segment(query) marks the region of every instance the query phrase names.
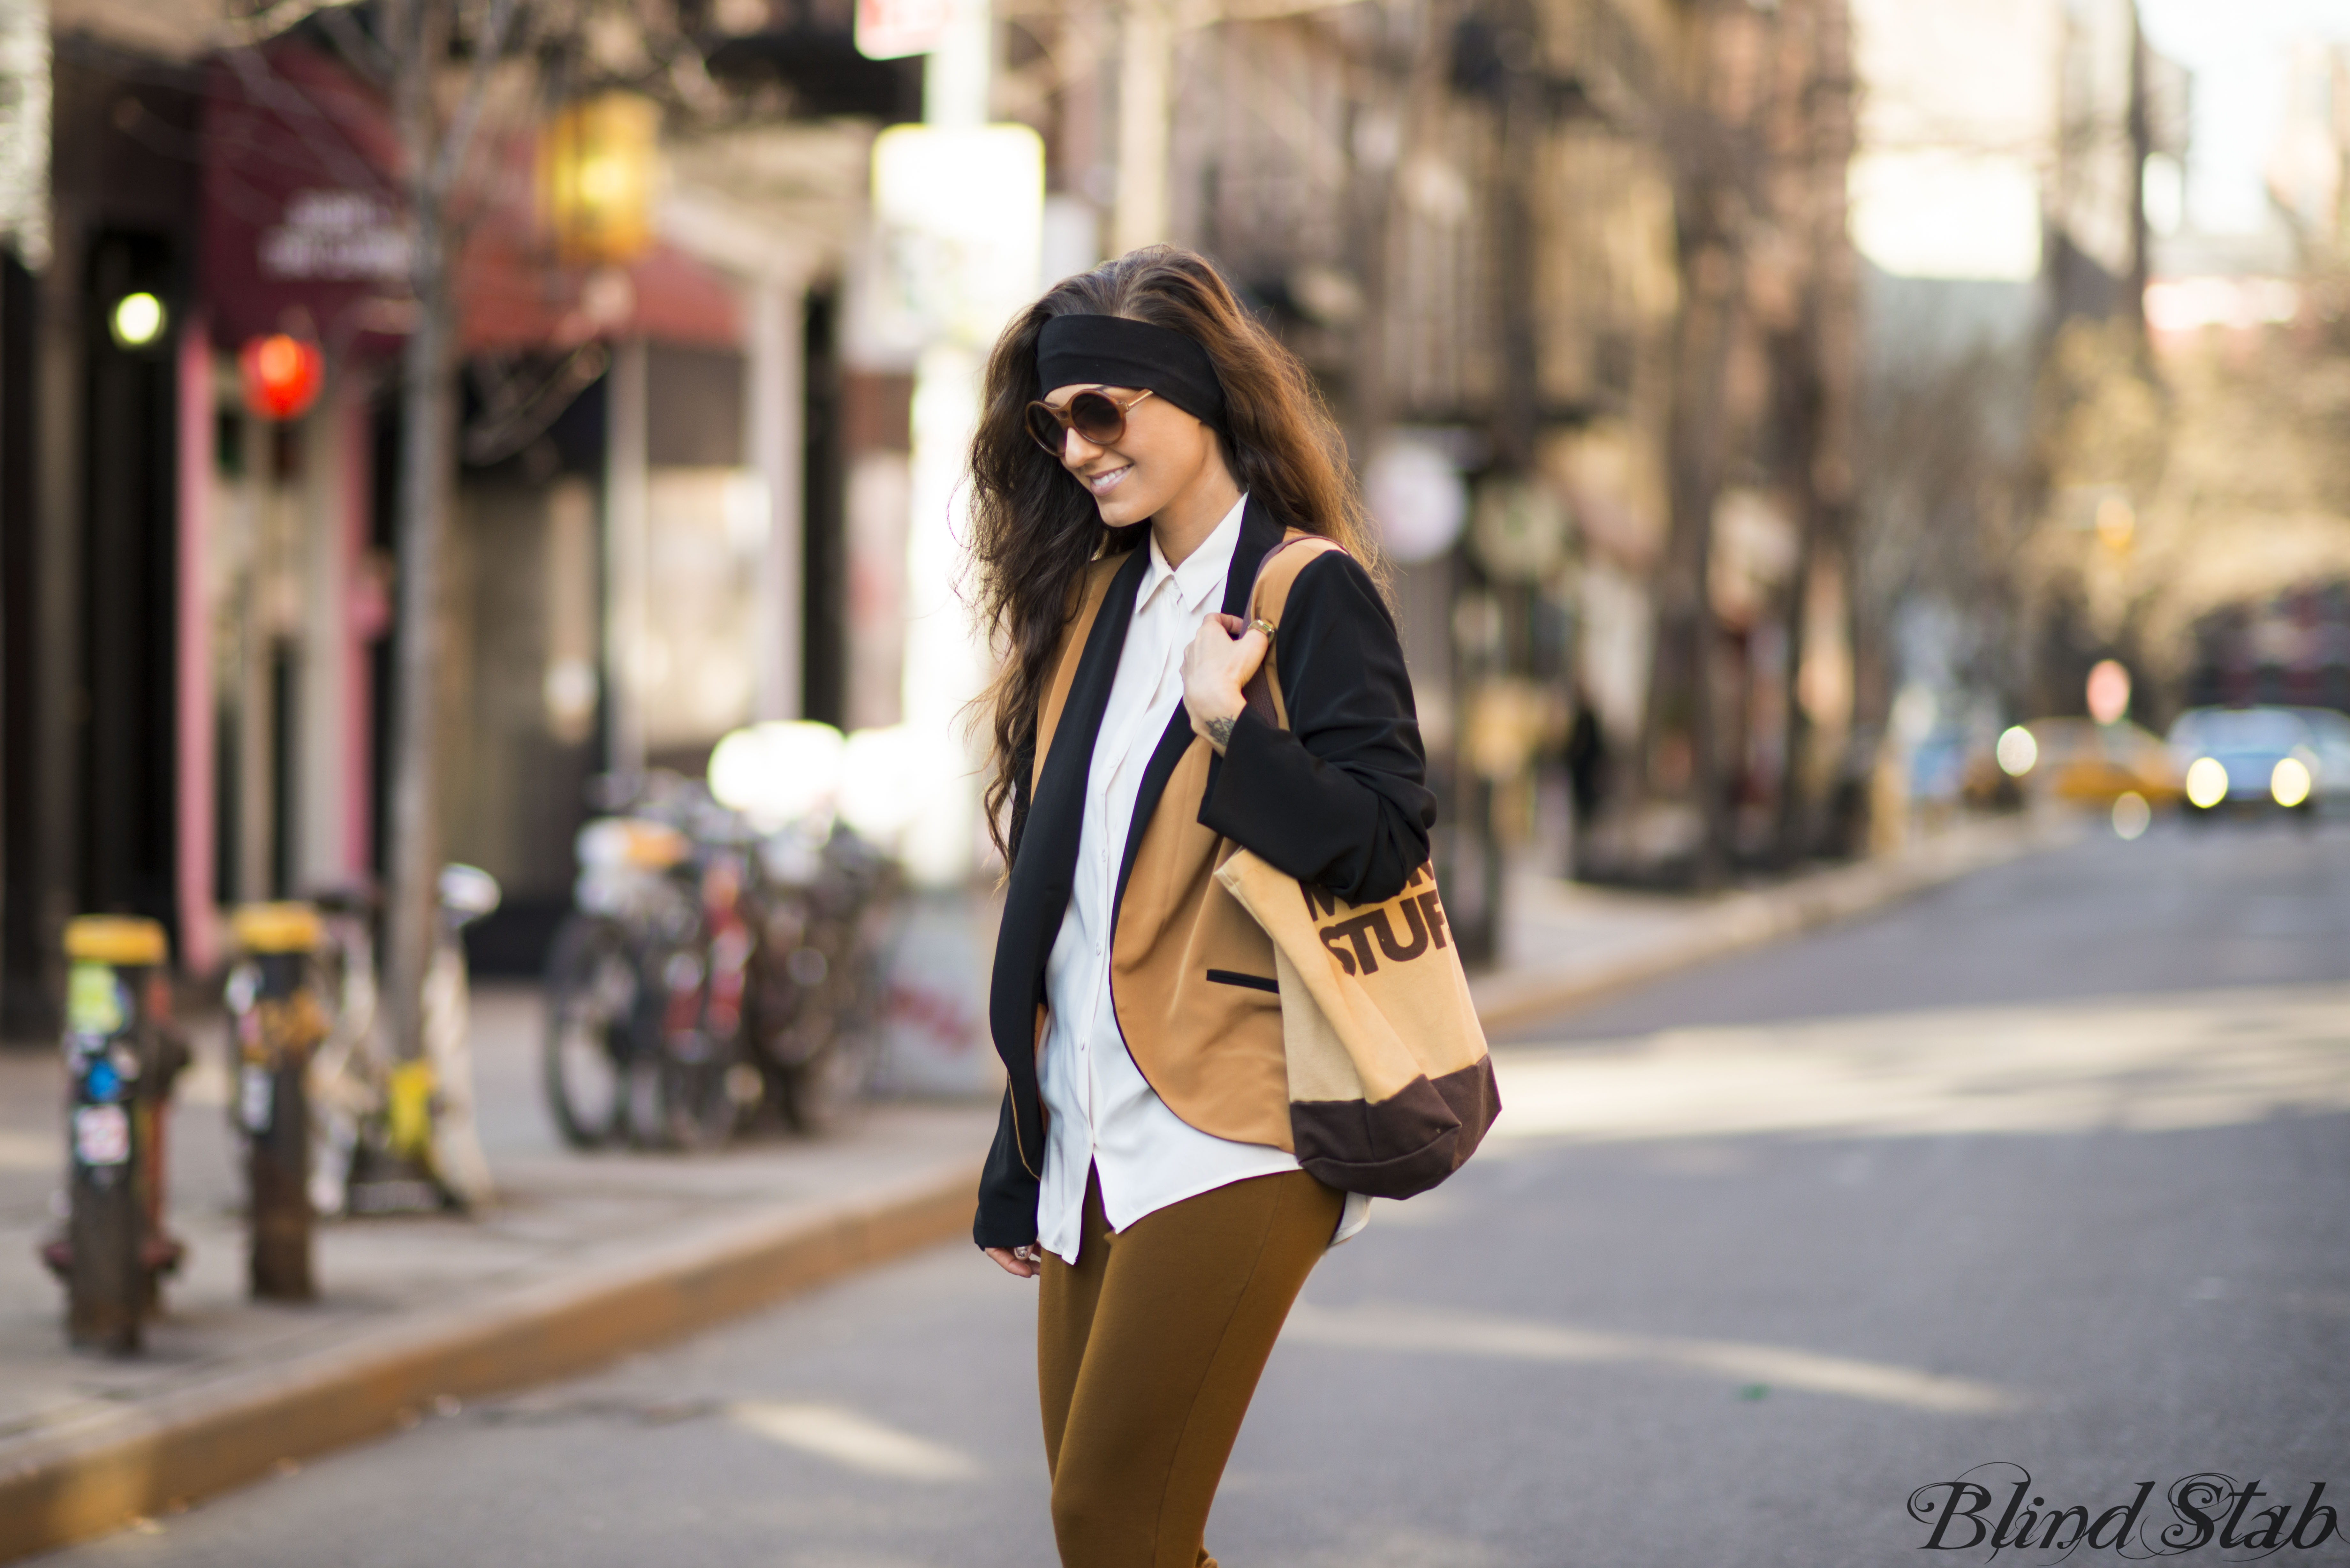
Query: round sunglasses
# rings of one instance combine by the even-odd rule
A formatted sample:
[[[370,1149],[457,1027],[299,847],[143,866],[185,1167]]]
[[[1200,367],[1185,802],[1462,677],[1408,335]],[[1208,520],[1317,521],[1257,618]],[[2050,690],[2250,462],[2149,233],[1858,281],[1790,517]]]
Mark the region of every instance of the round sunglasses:
[[[1072,430],[1096,447],[1114,446],[1126,434],[1126,415],[1128,409],[1154,394],[1146,389],[1122,403],[1105,392],[1091,390],[1076,393],[1064,407],[1056,408],[1042,400],[1030,402],[1026,409],[1026,429],[1034,440],[1058,462],[1065,457],[1066,432]]]

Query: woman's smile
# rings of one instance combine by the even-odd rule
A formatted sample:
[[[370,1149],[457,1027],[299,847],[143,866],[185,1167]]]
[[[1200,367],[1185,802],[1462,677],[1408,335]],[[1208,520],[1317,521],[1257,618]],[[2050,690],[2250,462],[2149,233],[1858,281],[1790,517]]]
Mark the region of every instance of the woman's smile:
[[[1116,529],[1154,521],[1170,562],[1176,562],[1210,532],[1240,496],[1211,428],[1167,400],[1138,388],[1082,383],[1051,388],[1043,400],[1049,409],[1064,410],[1080,394],[1099,393],[1123,410],[1118,432],[1100,431],[1111,444],[1099,444],[1074,427],[1061,434],[1059,455],[1063,469],[1086,488],[1104,524]]]

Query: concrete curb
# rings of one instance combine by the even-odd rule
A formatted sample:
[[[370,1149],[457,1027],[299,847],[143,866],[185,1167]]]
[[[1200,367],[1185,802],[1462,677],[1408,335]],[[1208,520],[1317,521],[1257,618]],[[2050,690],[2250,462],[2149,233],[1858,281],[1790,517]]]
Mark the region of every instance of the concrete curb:
[[[441,1397],[470,1398],[581,1373],[650,1345],[705,1329],[789,1294],[967,1232],[977,1167],[815,1213],[755,1220],[516,1290],[491,1301],[425,1314],[359,1344],[328,1349],[103,1417],[80,1428],[0,1445],[0,1563],[89,1538],[260,1478],[287,1462],[409,1426]]]
[[[589,1371],[625,1355],[717,1325],[791,1294],[967,1232],[977,1169],[907,1180],[893,1189],[814,1211],[752,1219],[647,1252],[638,1249],[488,1300],[418,1315],[358,1343],[296,1356],[276,1367],[238,1373],[77,1426],[0,1444],[0,1563],[99,1535],[261,1478],[286,1463],[408,1427],[442,1397],[474,1398]],[[1833,922],[2064,840],[2046,825],[2020,821],[1955,831],[1905,854],[1720,900],[1667,942],[1609,960],[1491,976],[1471,984],[1487,1031],[1493,1033],[1672,971]]]
[[[1488,1035],[1502,1033],[1568,1008],[1690,966],[1851,918],[1982,869],[2072,841],[2078,830],[2067,820],[2009,818],[1955,828],[1899,854],[1817,873],[1784,885],[1727,896],[1696,916],[1669,938],[1644,950],[1590,961],[1511,971],[1471,980],[1471,992]]]

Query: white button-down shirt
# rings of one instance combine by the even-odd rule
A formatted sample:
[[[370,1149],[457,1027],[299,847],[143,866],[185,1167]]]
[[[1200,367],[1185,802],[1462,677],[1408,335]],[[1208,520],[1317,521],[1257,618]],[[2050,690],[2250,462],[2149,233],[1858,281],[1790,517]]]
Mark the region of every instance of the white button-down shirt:
[[[1039,1243],[1068,1263],[1077,1261],[1088,1168],[1097,1169],[1107,1220],[1114,1231],[1176,1201],[1243,1179],[1299,1168],[1293,1155],[1277,1147],[1222,1139],[1191,1127],[1170,1111],[1135,1066],[1115,1015],[1108,974],[1116,884],[1143,773],[1182,701],[1181,654],[1220,602],[1242,525],[1245,496],[1180,566],[1169,566],[1155,537],[1092,756],[1072,894],[1045,971],[1049,1021],[1040,1068],[1040,1093],[1049,1116],[1039,1204]]]

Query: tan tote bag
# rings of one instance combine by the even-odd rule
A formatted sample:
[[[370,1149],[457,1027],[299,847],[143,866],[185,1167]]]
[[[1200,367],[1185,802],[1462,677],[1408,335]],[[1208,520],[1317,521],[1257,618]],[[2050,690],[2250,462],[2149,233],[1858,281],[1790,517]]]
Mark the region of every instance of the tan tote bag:
[[[1274,945],[1295,1156],[1305,1171],[1341,1190],[1392,1199],[1407,1198],[1437,1186],[1470,1158],[1501,1109],[1491,1059],[1430,864],[1416,870],[1403,891],[1382,903],[1352,906],[1241,849],[1215,872],[1219,881],[1267,932]],[[1339,546],[1311,537],[1288,540],[1269,554],[1252,591],[1251,613],[1277,641],[1278,619],[1295,576],[1320,550],[1292,551],[1290,545]],[[1287,718],[1271,650],[1248,692],[1252,705],[1285,729]]]

